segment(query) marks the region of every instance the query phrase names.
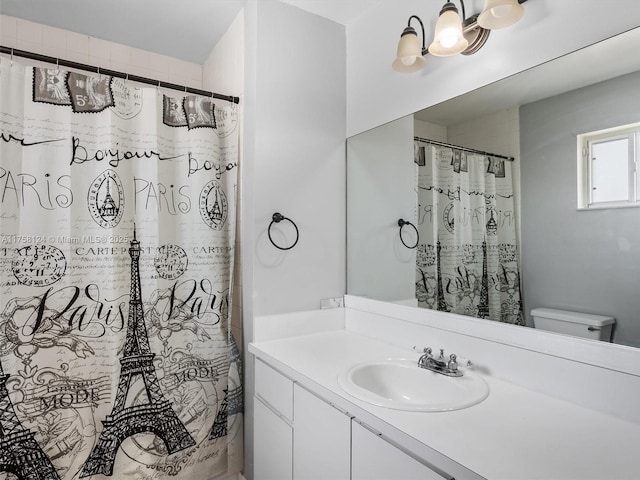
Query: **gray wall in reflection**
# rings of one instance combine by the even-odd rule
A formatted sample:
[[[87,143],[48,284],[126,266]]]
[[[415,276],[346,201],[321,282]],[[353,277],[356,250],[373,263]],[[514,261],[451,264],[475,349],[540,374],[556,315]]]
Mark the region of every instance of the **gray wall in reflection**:
[[[640,346],[640,208],[626,208],[577,211],[577,158],[576,135],[640,121],[640,72],[630,74],[520,107],[522,207],[522,277],[526,315],[530,324],[530,310],[540,306],[614,316],[617,322],[613,338],[614,343]]]

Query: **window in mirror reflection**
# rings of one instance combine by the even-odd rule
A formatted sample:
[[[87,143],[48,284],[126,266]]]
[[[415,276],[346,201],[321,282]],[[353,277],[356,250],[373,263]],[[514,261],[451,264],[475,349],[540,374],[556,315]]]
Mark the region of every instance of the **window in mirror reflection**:
[[[638,192],[637,170],[638,150],[640,135],[640,123],[607,130],[585,134],[578,136],[578,144],[580,153],[579,164],[579,177],[581,184],[578,201],[578,208],[605,208],[629,206],[640,206],[640,196]]]

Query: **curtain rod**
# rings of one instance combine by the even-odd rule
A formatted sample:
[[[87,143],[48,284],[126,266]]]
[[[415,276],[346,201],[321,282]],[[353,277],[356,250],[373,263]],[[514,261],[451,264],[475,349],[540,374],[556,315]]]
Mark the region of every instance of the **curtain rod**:
[[[455,145],[433,140],[421,138],[416,136],[415,135],[414,140],[421,141],[427,143],[456,149],[473,153],[499,158],[509,161],[514,161],[514,157],[511,157],[482,151],[475,149]]]
[[[10,47],[0,46],[0,53],[21,57],[43,62],[55,64],[61,66],[124,79],[141,83],[169,89],[181,91],[228,101],[239,105],[239,97],[225,95],[203,90],[139,76],[84,64],[27,51],[15,49]]]

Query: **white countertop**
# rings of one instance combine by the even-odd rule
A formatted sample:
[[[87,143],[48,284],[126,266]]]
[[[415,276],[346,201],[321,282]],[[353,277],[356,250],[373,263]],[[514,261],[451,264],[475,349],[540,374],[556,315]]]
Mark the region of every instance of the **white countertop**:
[[[345,393],[338,384],[337,377],[340,371],[357,363],[393,357],[418,358],[418,353],[346,330],[335,330],[250,344],[249,350],[291,378],[381,431],[404,437],[403,446],[422,456],[430,448],[490,480],[640,480],[640,425],[542,394],[477,372],[489,384],[490,394],[482,403],[461,410],[445,412],[408,412],[378,407],[361,401]]]

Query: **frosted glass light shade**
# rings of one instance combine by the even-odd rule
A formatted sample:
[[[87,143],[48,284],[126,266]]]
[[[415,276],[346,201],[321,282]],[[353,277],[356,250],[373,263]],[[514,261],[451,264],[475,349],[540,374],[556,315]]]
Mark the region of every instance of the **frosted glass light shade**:
[[[443,57],[455,55],[465,50],[468,46],[468,42],[465,38],[462,31],[462,21],[456,9],[452,9],[443,9],[437,22],[433,41],[430,45],[428,50],[432,55]]]
[[[403,73],[409,73],[417,71],[421,69],[426,65],[426,61],[422,54],[422,49],[417,34],[413,28],[407,27],[404,31],[399,42],[397,52],[397,56],[392,65],[393,70]]]
[[[479,16],[477,21],[480,26],[486,29],[494,29],[507,27],[517,22],[524,15],[524,7],[518,3],[518,0],[485,0],[485,5],[484,9]]]

